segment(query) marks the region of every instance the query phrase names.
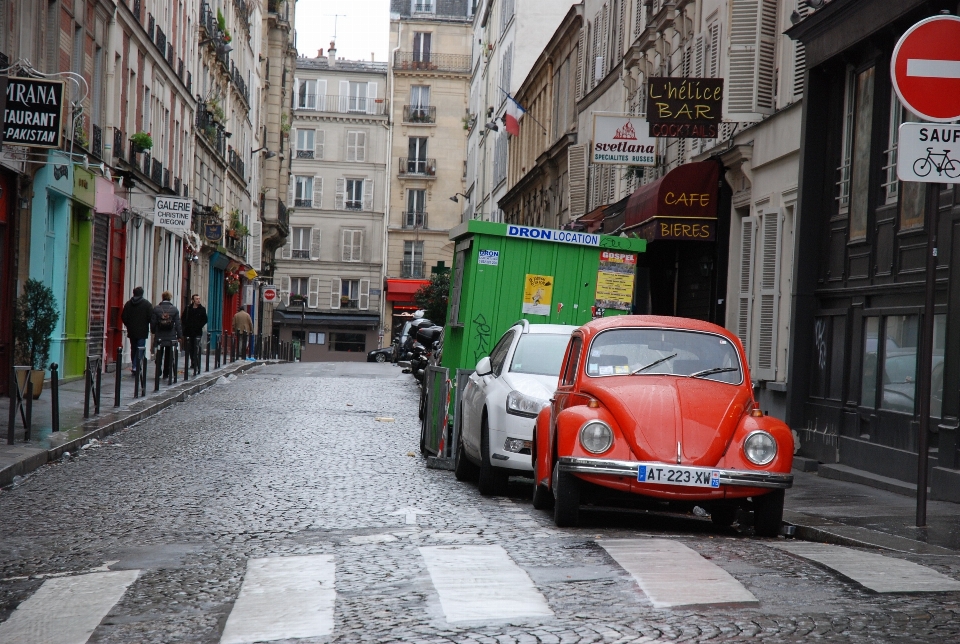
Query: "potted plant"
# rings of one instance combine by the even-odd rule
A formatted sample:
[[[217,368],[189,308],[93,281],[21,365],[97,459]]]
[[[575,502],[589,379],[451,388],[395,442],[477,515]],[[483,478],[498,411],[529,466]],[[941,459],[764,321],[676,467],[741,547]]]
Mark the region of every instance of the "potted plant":
[[[29,279],[25,283],[23,293],[17,298],[14,319],[15,359],[18,364],[31,366],[30,378],[33,382],[33,390],[34,398],[39,398],[49,355],[51,336],[59,320],[59,316],[53,291],[39,280]]]
[[[298,306],[305,306],[307,301],[306,296],[299,294],[291,294],[290,297],[290,304]]]
[[[143,152],[152,148],[153,142],[150,133],[138,132],[131,136],[130,141],[136,152]]]

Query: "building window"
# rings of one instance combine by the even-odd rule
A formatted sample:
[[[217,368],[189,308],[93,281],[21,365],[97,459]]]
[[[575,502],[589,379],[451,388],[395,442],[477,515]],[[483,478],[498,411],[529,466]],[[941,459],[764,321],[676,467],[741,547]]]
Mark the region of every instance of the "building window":
[[[331,332],[328,347],[330,351],[353,352],[366,352],[365,341],[366,337],[364,333],[348,332]]]
[[[355,280],[341,279],[341,309],[358,309],[360,296],[360,280]]]
[[[290,296],[300,296],[307,297],[309,292],[309,277],[290,277]]]
[[[313,159],[315,150],[315,130],[311,129],[297,129],[297,144],[296,157],[299,158]]]
[[[850,208],[849,239],[866,239],[870,188],[870,159],[874,93],[875,68],[871,67],[856,74],[855,93],[855,115],[850,177]]]
[[[412,8],[413,13],[435,13],[435,0],[413,0],[412,3],[413,7]]]
[[[414,62],[430,62],[431,43],[432,34],[428,32],[415,32],[413,42],[413,56]]]
[[[427,147],[428,137],[409,137],[408,145],[407,172],[411,174],[427,174]]]
[[[349,210],[361,210],[363,205],[363,185],[364,181],[361,179],[346,179],[346,196],[345,207]]]
[[[316,109],[317,91],[317,84],[316,80],[301,80],[299,86],[297,97],[297,107],[304,109]]]
[[[293,227],[291,232],[292,244],[292,259],[310,259],[311,237],[311,227]]]
[[[413,85],[411,88],[411,94],[410,103],[413,108],[424,108],[430,106],[430,86],[422,85]]]
[[[297,207],[312,208],[313,186],[314,178],[306,176],[295,176],[295,199],[294,206]]]
[[[347,134],[347,161],[352,162],[365,162],[365,141],[366,133],[361,131],[349,131]]]
[[[358,262],[362,261],[363,230],[357,229],[345,229],[342,234],[342,262]]]
[[[845,358],[844,351],[846,332],[846,315],[816,317],[815,324],[813,363],[811,373],[811,396],[839,401],[842,399],[843,393]]]
[[[349,82],[349,112],[367,112],[367,83]]]
[[[401,277],[410,278],[423,278],[425,273],[424,250],[423,241],[404,241],[404,254],[401,269]]]
[[[403,227],[408,228],[425,227],[426,223],[425,203],[426,195],[426,190],[422,189],[409,189],[407,192],[407,208],[404,214]]]

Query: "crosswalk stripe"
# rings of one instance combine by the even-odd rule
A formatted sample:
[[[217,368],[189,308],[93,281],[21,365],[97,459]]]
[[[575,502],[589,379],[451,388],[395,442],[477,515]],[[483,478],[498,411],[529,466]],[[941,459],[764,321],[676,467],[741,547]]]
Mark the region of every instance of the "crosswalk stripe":
[[[723,569],[705,559],[697,552],[678,542],[665,539],[606,539],[597,541],[620,566],[630,573],[656,608],[665,608],[716,605],[749,605],[758,603],[756,597],[739,582]]]
[[[552,611],[525,571],[518,566],[500,545],[464,545],[419,547],[434,586],[439,595],[442,608],[448,622],[492,621],[553,616]]]
[[[6,622],[0,624],[0,643],[21,644],[85,644],[107,613],[121,598],[129,585],[133,583],[139,574],[137,570],[103,572],[47,579],[34,594],[19,605]]]
[[[800,557],[817,562],[869,589],[879,593],[899,593],[960,591],[960,582],[924,566],[905,560],[857,550],[840,546],[818,543],[789,542],[770,545]]]
[[[221,644],[246,644],[254,642],[325,636],[333,632],[335,600],[335,564],[333,555],[308,555],[301,556],[261,558],[248,561],[246,574],[237,599],[229,616],[221,638]]]

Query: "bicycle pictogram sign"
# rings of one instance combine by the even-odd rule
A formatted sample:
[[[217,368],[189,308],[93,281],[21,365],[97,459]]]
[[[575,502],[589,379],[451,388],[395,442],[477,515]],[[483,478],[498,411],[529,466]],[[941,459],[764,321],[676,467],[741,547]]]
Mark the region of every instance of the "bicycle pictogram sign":
[[[927,154],[924,158],[917,159],[913,165],[913,170],[916,175],[922,177],[929,175],[931,171],[935,169],[938,175],[944,175],[950,178],[955,178],[960,177],[960,161],[949,158],[950,149],[946,149],[941,153],[934,153],[932,147],[926,148]]]

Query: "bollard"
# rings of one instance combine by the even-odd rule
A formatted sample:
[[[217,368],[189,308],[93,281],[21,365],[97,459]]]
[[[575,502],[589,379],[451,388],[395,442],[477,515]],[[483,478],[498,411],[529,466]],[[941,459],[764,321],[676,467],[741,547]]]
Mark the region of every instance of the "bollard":
[[[189,378],[190,363],[193,353],[193,338],[187,338],[184,354],[184,374],[183,381],[187,382]]]
[[[178,383],[179,361],[179,347],[175,345],[170,347],[171,353],[171,369],[168,373],[168,378],[172,378],[172,383]],[[171,384],[168,380],[168,385]]]
[[[52,432],[59,432],[59,389],[58,364],[53,362],[50,366],[51,376],[51,408]]]
[[[96,384],[95,399],[95,414],[100,415],[101,399],[101,386],[102,382],[101,379],[103,369],[102,368],[102,357],[97,360]]]
[[[8,424],[7,445],[15,445],[15,420],[17,393],[18,384],[16,378],[16,369],[11,369],[12,378],[10,382],[10,396],[8,420]]]
[[[210,337],[207,333],[206,340],[206,353],[205,368],[205,372],[210,372]]]
[[[163,348],[164,347],[160,346],[157,351],[157,358],[155,361],[155,375],[154,392],[159,391],[160,387],[160,383],[162,372],[162,356]]]
[[[84,372],[85,388],[84,400],[83,417],[84,419],[89,418],[90,406],[90,400],[92,392],[92,379],[90,371],[90,365],[88,359],[86,368]]]
[[[222,343],[222,334],[218,334],[217,338],[215,340],[215,369],[219,369],[221,365]]]
[[[26,418],[24,432],[24,440],[29,442],[32,423],[32,412],[33,390],[33,382],[28,373],[26,401]]]
[[[116,352],[115,383],[115,390],[114,407],[120,407],[121,388],[122,366],[122,346],[118,346]]]

